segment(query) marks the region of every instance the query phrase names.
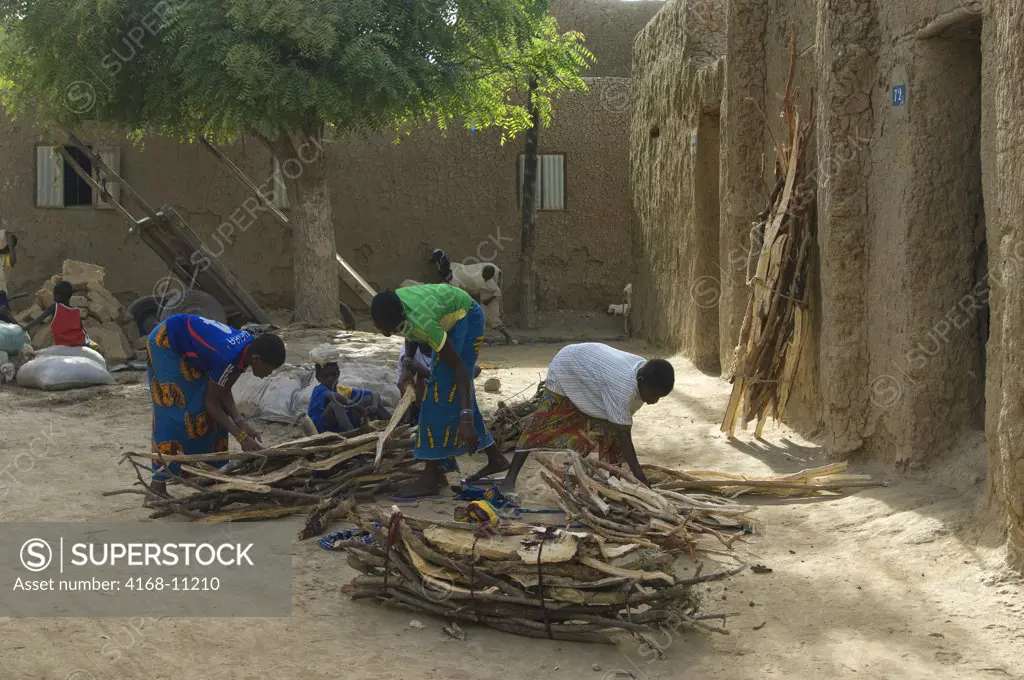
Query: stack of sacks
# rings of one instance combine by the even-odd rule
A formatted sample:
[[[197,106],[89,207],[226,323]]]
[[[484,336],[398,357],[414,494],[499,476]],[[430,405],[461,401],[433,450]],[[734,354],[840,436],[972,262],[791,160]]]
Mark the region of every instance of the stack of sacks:
[[[145,338],[140,337],[137,325],[117,299],[104,288],[105,269],[97,265],[70,260],[63,262],[62,272],[50,278],[37,293],[34,306],[17,315],[18,322],[25,324],[38,316],[53,302],[53,291],[56,284],[62,280],[71,284],[75,294],[71,297],[71,305],[83,310],[83,326],[90,339],[98,344],[101,352],[108,363],[117,364],[136,359],[145,359]],[[49,325],[45,324],[34,333],[31,346],[38,348],[53,345]]]

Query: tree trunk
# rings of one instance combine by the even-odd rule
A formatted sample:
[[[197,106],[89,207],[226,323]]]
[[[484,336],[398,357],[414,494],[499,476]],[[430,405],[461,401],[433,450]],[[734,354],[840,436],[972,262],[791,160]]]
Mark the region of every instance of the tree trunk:
[[[537,327],[536,312],[536,274],[534,268],[536,237],[536,204],[538,153],[540,121],[533,99],[537,86],[536,78],[530,80],[528,96],[528,106],[531,113],[532,125],[526,132],[524,149],[525,157],[523,180],[521,267],[522,285],[522,311],[525,328],[533,329]]]
[[[274,147],[281,171],[294,197],[289,217],[293,232],[293,280],[295,321],[318,324],[325,324],[338,319],[340,298],[338,265],[336,259],[336,240],[331,202],[325,143],[317,130],[301,138],[278,142]]]

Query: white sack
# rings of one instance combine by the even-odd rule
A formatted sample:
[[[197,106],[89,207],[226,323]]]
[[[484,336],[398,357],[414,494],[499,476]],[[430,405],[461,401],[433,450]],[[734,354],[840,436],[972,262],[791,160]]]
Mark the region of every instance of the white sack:
[[[307,385],[312,377],[312,370],[305,368],[286,365],[266,379],[258,379],[249,371],[240,376],[233,386],[232,393],[242,415],[248,418],[258,418],[269,421],[293,424],[298,416],[293,409],[294,396]]]
[[[52,346],[36,351],[36,356],[40,357],[47,356],[55,356],[78,357],[90,360],[96,363],[106,370],[107,366],[105,359],[100,353],[90,348],[86,347]]]
[[[17,373],[17,385],[24,387],[52,391],[64,390],[99,385],[110,385],[115,383],[114,378],[100,365],[88,358],[68,356],[40,356],[23,365]]]

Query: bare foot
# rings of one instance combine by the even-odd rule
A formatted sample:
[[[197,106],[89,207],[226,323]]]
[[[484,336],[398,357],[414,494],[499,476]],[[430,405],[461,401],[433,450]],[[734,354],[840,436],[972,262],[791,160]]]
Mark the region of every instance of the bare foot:
[[[502,457],[500,460],[490,460],[486,466],[476,473],[466,478],[466,481],[471,482],[480,480],[499,473],[504,472],[509,469],[510,463]]]
[[[409,499],[422,498],[437,495],[441,489],[442,483],[432,478],[421,477],[404,484],[398,485],[392,495],[395,498]]]
[[[499,492],[506,495],[514,493],[515,491],[516,479],[509,477],[507,477],[498,483],[497,487]]]

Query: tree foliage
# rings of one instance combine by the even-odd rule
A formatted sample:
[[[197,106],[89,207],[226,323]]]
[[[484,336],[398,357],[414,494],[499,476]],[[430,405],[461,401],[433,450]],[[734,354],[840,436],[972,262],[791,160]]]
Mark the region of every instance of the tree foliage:
[[[312,134],[325,123],[343,133],[415,127],[430,120],[444,128],[454,125],[500,128],[503,141],[531,125],[523,94],[531,74],[541,82],[535,102],[545,123],[550,119],[553,99],[563,92],[586,89],[580,73],[594,59],[577,32],[560,33],[545,0],[74,0],[0,0],[0,99],[11,115],[30,111],[74,125],[96,120],[138,133],[149,131],[184,140],[202,134],[219,141],[231,141],[248,132],[270,141],[280,134]]]

